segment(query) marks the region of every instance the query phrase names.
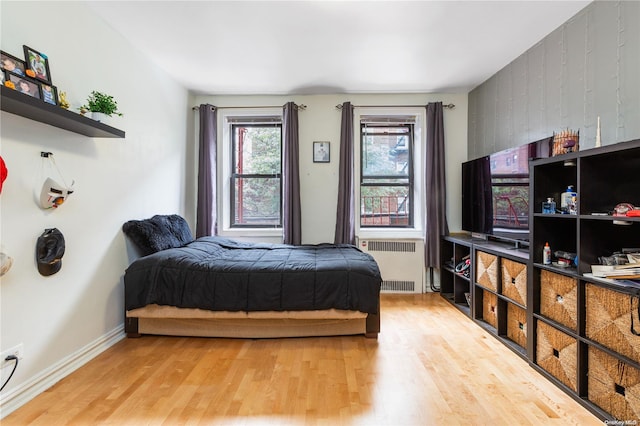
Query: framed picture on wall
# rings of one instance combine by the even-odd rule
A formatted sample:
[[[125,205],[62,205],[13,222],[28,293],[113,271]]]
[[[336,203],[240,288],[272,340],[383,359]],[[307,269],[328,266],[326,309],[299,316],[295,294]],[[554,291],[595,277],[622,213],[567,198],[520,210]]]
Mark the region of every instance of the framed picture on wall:
[[[330,162],[330,142],[322,141],[314,141],[313,144],[313,163],[326,163]]]
[[[25,74],[26,65],[24,61],[15,57],[3,51],[0,51],[0,67],[2,70],[10,72],[20,76],[24,76]]]
[[[15,85],[15,90],[26,95],[40,99],[41,97],[39,83],[26,77],[21,76],[11,73],[7,73],[8,81],[11,81]]]
[[[27,68],[31,70],[35,73],[35,78],[43,82],[51,84],[52,83],[51,76],[49,68],[49,64],[48,57],[44,54],[37,51],[36,50],[25,45],[23,45],[26,64]]]

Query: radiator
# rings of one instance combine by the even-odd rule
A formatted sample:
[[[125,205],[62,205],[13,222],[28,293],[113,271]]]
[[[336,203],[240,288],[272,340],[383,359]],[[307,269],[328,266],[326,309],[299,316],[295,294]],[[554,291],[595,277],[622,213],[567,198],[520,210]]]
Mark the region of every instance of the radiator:
[[[382,284],[381,291],[387,293],[422,293],[424,278],[424,242],[419,239],[403,240],[381,239],[361,239],[358,244],[361,250],[371,255],[377,261],[382,277]]]

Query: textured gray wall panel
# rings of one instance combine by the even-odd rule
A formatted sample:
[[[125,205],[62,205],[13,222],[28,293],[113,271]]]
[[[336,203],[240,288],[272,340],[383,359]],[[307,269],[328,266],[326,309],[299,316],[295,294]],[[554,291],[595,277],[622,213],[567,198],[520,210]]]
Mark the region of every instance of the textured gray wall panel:
[[[602,145],[640,138],[640,1],[623,1],[619,2],[594,2],[471,92],[469,98],[468,159],[490,154],[499,150],[537,140],[567,128],[580,130],[580,149],[588,149],[595,145],[597,118],[601,119]]]

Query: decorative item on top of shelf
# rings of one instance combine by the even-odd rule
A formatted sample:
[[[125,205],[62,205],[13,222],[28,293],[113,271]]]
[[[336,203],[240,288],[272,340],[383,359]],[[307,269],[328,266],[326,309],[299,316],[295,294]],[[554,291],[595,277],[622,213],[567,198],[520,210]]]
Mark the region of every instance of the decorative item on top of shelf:
[[[33,77],[45,83],[51,84],[52,82],[48,59],[47,55],[37,51],[36,50],[25,45],[23,45],[25,58],[28,70],[32,70],[34,73]]]
[[[54,86],[49,84],[41,83],[40,85],[40,89],[42,100],[47,103],[54,105],[58,105],[58,101],[57,88]]]
[[[13,73],[20,76],[24,76],[25,74],[26,66],[25,62],[3,51],[0,51],[0,69],[9,72]]]
[[[59,106],[64,109],[69,109],[70,105],[66,98],[66,91],[65,93],[64,91],[59,93]]]
[[[39,99],[41,99],[40,87],[39,83],[35,80],[31,79],[27,77],[17,75],[12,73],[8,73],[8,78],[4,85],[26,95]],[[6,84],[8,83],[13,83],[10,85]]]
[[[79,108],[80,111],[84,110],[92,112],[92,118],[97,121],[105,121],[104,115],[110,117],[113,115],[122,116],[123,114],[118,111],[117,101],[110,95],[93,90],[87,99],[87,103]],[[99,115],[103,113],[103,116]]]
[[[74,181],[68,186],[62,174],[57,166],[53,157],[53,153],[49,152],[41,152],[41,156],[43,160],[42,168],[44,169],[46,160],[48,160],[48,164],[51,170],[54,166],[63,183],[62,185],[60,184],[50,177],[46,178],[41,190],[39,199],[41,207],[45,209],[53,209],[57,208],[65,202],[69,195],[71,195],[74,191],[73,189]]]
[[[576,152],[579,151],[579,130],[577,131],[567,129],[557,133],[554,132],[552,148],[552,156],[555,156],[572,152]]]

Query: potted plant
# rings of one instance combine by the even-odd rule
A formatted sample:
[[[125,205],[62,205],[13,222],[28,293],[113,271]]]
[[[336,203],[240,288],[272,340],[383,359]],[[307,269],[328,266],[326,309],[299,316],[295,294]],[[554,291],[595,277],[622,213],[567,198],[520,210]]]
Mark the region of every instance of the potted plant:
[[[105,121],[105,116],[111,117],[113,115],[122,116],[123,114],[118,111],[117,103],[112,96],[93,90],[87,99],[87,103],[79,108],[81,112],[83,111],[91,111],[93,120],[101,121]]]

